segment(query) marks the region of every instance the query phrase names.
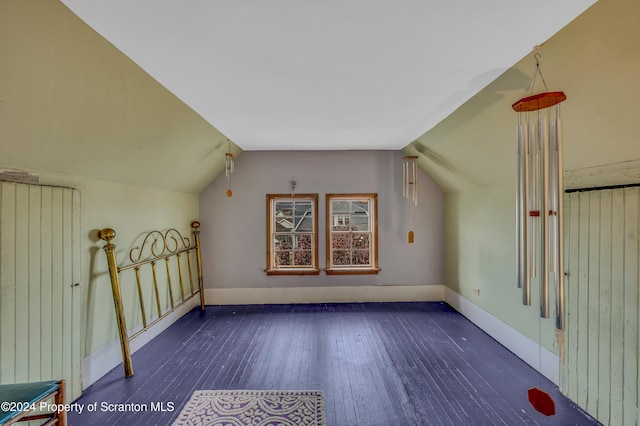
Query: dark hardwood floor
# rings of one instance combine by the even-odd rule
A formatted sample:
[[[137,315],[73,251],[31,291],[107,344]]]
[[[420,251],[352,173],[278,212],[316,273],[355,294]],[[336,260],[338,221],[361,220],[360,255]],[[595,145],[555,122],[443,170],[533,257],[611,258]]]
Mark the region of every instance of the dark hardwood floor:
[[[77,402],[85,406],[97,402],[96,412],[70,413],[69,425],[171,425],[194,390],[226,389],[323,390],[325,395],[327,426],[494,425],[585,425],[598,424],[558,391],[555,386],[445,303],[368,303],[363,304],[268,305],[262,306],[208,306],[204,315],[196,308],[133,355],[135,375],[125,380],[121,364],[86,390]],[[552,395],[557,408],[556,416],[546,417],[533,409],[527,399],[527,388],[541,387]],[[136,413],[127,403],[155,409]]]

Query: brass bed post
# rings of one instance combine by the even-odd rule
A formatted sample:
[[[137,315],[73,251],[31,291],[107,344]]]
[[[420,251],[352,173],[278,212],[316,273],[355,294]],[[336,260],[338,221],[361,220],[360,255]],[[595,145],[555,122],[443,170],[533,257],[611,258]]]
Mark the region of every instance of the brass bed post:
[[[115,309],[124,367],[126,377],[133,377],[133,370],[128,336],[124,314],[121,292],[118,273],[119,273],[115,257],[115,245],[110,242],[116,235],[115,230],[108,228],[104,228],[98,232],[98,237],[108,243],[103,248],[106,252],[112,289],[114,304]]]
[[[197,221],[193,221],[191,224],[193,231],[195,244],[197,265],[198,273],[198,283],[200,294],[200,299],[201,311],[204,311],[205,309],[204,291],[202,269],[201,256],[200,247],[199,232],[200,223]]]

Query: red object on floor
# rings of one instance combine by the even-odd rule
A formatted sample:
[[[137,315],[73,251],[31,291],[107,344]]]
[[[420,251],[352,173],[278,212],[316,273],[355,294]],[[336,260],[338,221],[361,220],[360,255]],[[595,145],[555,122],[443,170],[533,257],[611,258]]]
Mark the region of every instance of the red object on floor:
[[[529,401],[534,408],[539,412],[547,416],[555,415],[556,411],[555,402],[548,393],[538,388],[533,387],[528,390],[528,397]]]

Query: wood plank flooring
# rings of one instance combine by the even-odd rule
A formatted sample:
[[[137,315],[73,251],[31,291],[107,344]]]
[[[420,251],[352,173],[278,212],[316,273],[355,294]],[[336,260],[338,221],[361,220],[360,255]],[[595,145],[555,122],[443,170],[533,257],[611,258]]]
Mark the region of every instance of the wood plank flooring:
[[[205,313],[193,310],[133,355],[135,376],[125,380],[121,365],[87,389],[77,402],[85,407],[84,413],[70,412],[69,425],[170,425],[195,390],[224,389],[322,390],[326,396],[327,426],[502,425],[598,425],[595,421],[559,392],[556,387],[445,303],[368,303],[359,304],[268,305],[262,306],[208,306]],[[546,417],[536,412],[527,401],[527,389],[534,386],[541,387],[553,396],[558,415]],[[115,404],[137,404],[150,410],[143,412]],[[89,413],[86,407],[95,402],[98,410]],[[164,412],[150,404],[163,404]]]

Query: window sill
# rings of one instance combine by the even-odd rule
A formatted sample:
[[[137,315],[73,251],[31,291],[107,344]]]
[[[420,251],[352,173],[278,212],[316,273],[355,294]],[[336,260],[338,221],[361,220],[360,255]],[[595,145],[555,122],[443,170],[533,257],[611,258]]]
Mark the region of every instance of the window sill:
[[[265,269],[266,275],[320,275],[320,269],[310,268],[290,268],[286,269],[282,268],[283,269]]]
[[[350,267],[352,268],[333,268],[335,269],[328,268],[324,270],[327,275],[363,275],[378,274],[381,269],[376,267],[374,268],[356,268]]]

